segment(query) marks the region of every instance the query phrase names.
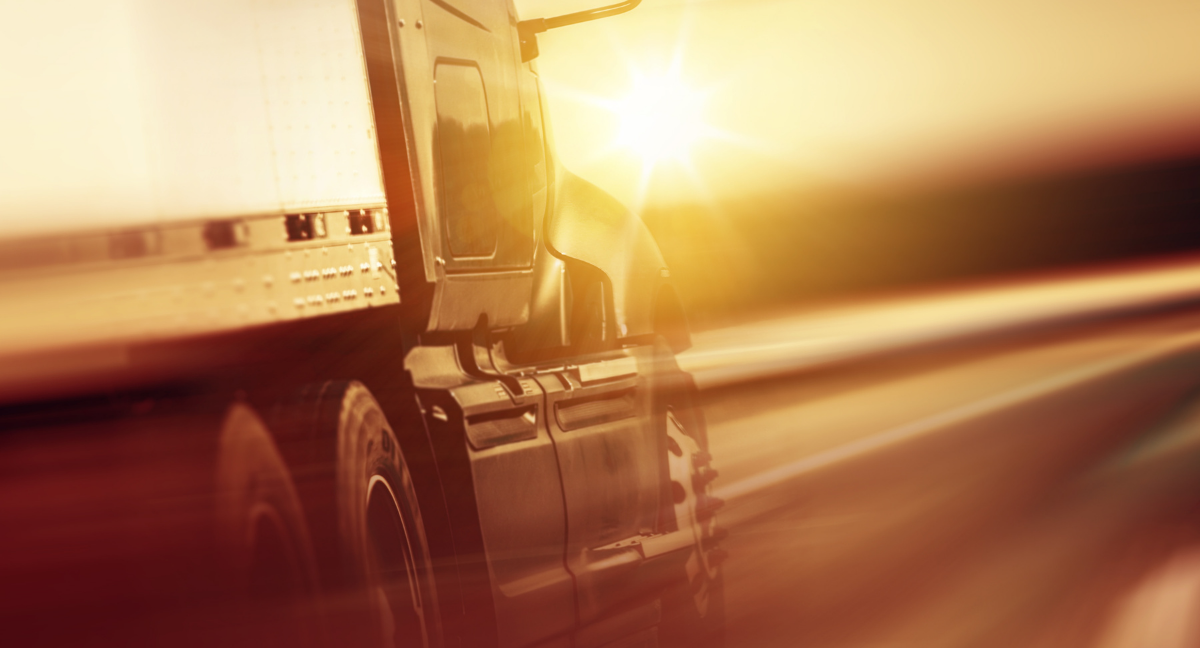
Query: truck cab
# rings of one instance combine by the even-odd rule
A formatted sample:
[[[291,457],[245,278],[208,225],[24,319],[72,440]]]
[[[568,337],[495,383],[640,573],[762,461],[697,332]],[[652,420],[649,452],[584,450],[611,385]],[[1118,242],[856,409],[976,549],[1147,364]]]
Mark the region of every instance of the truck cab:
[[[65,478],[67,494],[0,522],[37,536],[51,519],[74,515],[86,492],[115,512],[110,529],[62,540],[62,550],[86,556],[69,578],[54,569],[21,571],[20,533],[0,562],[0,573],[18,589],[84,591],[118,572],[130,575],[104,621],[54,631],[100,644],[161,643],[202,626],[224,641],[255,643],[297,632],[303,642],[336,645],[518,646],[717,645],[723,612],[713,469],[693,384],[673,358],[690,344],[682,308],[655,242],[637,215],[557,162],[536,63],[538,32],[633,9],[635,1],[548,19],[520,20],[510,0],[355,0],[149,3],[129,0],[112,11],[79,1],[57,13],[30,6],[28,33],[53,34],[42,48],[19,40],[7,55],[26,55],[13,95],[32,106],[70,102],[1,128],[31,160],[0,193],[3,303],[6,312],[0,383],[0,416],[12,449],[72,445],[101,450]],[[65,605],[52,593],[26,602],[18,631],[33,635]],[[189,514],[164,511],[152,475],[167,467]],[[153,550],[113,557],[106,547],[132,544]],[[200,596],[206,606],[148,605]],[[133,490],[110,487],[118,474]]]

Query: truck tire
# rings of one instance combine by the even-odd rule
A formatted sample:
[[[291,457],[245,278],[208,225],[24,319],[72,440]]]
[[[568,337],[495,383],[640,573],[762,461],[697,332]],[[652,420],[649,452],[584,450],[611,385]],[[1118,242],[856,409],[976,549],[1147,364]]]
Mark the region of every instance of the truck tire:
[[[115,406],[87,417],[50,410],[5,428],[5,451],[0,462],[0,584],[0,619],[5,645],[77,645],[95,647],[204,646],[259,647],[268,645],[317,646],[323,638],[315,556],[300,502],[285,465],[264,423],[246,403],[202,398],[177,400],[140,400],[135,408]]]
[[[324,643],[325,634],[315,555],[301,504],[284,462],[267,428],[249,406],[237,402],[227,412],[218,435],[215,488],[216,531],[227,590],[238,609],[231,632],[236,645],[257,646],[274,644],[316,648]]]
[[[716,524],[715,513],[722,503],[711,495],[711,483],[716,474],[707,451],[707,441],[702,415],[693,404],[689,389],[673,398],[666,412],[666,427],[669,469],[677,522],[681,527],[690,526],[695,534],[695,545],[684,566],[684,572],[662,597],[663,619],[659,630],[663,647],[718,648],[724,645],[724,629],[725,617],[723,573],[721,567],[726,552],[718,546],[725,532]]]
[[[338,646],[440,646],[442,642],[431,559],[412,478],[396,437],[381,408],[364,385],[356,382],[329,382],[307,388],[285,415],[293,421],[287,434],[286,453],[298,474],[306,475],[299,485],[302,499],[309,511],[330,610],[331,632]]]

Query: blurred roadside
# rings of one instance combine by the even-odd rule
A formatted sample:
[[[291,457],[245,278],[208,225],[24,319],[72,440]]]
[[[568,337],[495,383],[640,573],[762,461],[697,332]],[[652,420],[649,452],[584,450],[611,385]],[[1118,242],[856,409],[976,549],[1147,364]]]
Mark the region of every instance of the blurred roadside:
[[[1158,256],[1183,254],[1200,248],[1200,155],[1184,156],[1065,171],[1052,174],[1015,176],[986,183],[932,186],[917,190],[849,188],[819,192],[779,193],[717,204],[650,208],[643,215],[670,266],[694,330],[701,331],[812,310],[917,291],[965,292],[1013,281],[1028,285],[1057,280],[1063,273],[1086,274],[1099,266],[1120,262],[1153,263]]]
[[[1025,276],[1016,279],[848,300],[836,305],[801,309],[786,315],[730,326],[700,331],[693,336],[694,347],[679,356],[680,366],[693,373],[700,389],[709,389],[926,346],[951,344],[981,337],[997,342],[1003,335],[1100,319],[1176,308],[1200,301],[1200,255],[1191,254],[1142,263],[1122,263],[1051,274]]]

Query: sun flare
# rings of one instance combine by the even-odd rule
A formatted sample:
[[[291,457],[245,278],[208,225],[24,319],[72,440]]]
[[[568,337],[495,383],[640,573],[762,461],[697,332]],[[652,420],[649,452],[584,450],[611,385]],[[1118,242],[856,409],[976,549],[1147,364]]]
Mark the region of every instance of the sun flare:
[[[672,161],[689,164],[693,146],[705,137],[708,129],[703,119],[705,95],[689,87],[674,73],[660,77],[649,77],[638,74],[634,76],[632,91],[622,100],[614,104],[613,109],[619,120],[619,128],[616,145],[631,150],[641,157],[644,167],[649,169],[663,162]]]

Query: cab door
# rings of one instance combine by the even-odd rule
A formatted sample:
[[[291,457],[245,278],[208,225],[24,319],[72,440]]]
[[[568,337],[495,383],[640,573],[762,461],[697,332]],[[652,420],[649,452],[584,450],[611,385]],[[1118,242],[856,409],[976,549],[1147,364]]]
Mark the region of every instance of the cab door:
[[[664,424],[665,408],[661,399],[675,363],[664,360],[663,349],[647,346],[615,351],[537,379],[545,394],[545,418],[559,463],[567,515],[567,541],[566,564],[575,579],[580,620],[584,626],[649,593],[683,563],[693,540],[690,531],[681,532],[676,524],[668,486]],[[644,623],[657,623],[650,610]]]
[[[535,244],[534,186],[525,149],[527,140],[517,77],[519,62],[513,16],[505,0],[394,0],[391,22],[396,41],[409,154],[423,226],[421,245],[436,285],[428,329],[480,333],[479,321],[493,328],[516,325],[527,315]],[[460,554],[459,573],[471,573],[462,586],[472,595],[491,596],[500,648],[527,645],[567,633],[577,622],[573,580],[564,563],[566,523],[557,460],[545,423],[542,392],[534,380],[501,376],[488,358],[486,342],[454,349],[455,357],[436,355],[450,350],[417,347],[406,361],[415,378],[436,441],[455,444],[454,457],[464,457],[470,475],[458,475],[446,488],[468,490],[454,495],[454,506],[478,522],[461,521],[456,540],[470,551],[477,533],[486,561]]]
[[[513,19],[504,0],[423,0],[424,29],[431,58],[436,115],[434,149],[439,211],[446,268],[451,273],[530,268],[533,259],[534,241],[531,189],[523,172],[523,137],[517,74],[517,54],[511,26]]]
[[[421,242],[426,276],[435,287],[427,330],[470,330],[484,315],[493,328],[521,325],[528,316],[535,240],[533,193],[524,162],[522,118],[517,73],[520,62],[512,9],[504,0],[395,0],[393,28],[397,35],[410,152],[422,225]]]

